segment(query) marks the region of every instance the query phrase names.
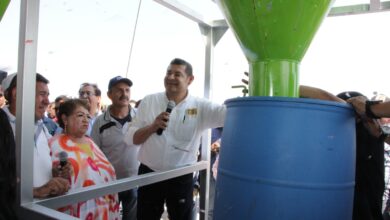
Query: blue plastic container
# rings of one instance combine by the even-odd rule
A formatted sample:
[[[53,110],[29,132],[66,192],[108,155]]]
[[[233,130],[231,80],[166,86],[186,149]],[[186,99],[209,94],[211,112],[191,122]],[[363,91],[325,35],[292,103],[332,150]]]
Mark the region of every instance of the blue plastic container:
[[[226,100],[227,110],[227,115],[222,137],[222,143],[217,180],[214,219],[220,220],[347,220],[352,218],[353,197],[355,173],[355,122],[353,109],[346,104],[309,99],[264,97],[250,97]]]

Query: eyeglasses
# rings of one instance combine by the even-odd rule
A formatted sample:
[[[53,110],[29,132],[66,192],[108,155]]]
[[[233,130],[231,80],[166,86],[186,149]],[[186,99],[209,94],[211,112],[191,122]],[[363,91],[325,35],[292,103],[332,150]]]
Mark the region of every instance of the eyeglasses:
[[[88,97],[96,95],[92,92],[88,91],[80,91],[79,94],[80,97],[86,97],[84,96]]]

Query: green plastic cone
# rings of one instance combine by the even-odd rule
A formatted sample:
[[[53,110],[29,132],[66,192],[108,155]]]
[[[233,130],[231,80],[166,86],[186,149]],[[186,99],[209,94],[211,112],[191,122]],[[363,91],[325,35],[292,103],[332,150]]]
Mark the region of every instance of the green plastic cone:
[[[10,2],[10,0],[0,0],[0,21],[1,21],[4,14]]]
[[[216,0],[226,18],[229,25],[236,37],[249,63],[249,94],[252,96],[276,96],[299,97],[299,65],[313,38],[322,21],[327,15],[334,0]]]

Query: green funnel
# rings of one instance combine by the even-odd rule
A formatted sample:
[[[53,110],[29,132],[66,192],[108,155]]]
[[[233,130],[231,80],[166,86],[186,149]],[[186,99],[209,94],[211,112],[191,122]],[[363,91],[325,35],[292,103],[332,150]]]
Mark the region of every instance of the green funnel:
[[[322,21],[329,11],[334,0],[216,0],[226,18],[227,22],[238,40],[243,51],[249,63],[249,94],[252,96],[276,96],[299,97],[298,85],[299,71],[299,65],[315,34]]]
[[[1,21],[4,14],[6,10],[8,5],[9,5],[10,1],[11,0],[0,0],[0,21]]]

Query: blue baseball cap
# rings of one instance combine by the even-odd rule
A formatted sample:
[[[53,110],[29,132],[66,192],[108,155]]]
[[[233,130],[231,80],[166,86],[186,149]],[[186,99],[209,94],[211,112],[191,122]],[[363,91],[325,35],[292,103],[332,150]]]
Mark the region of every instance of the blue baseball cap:
[[[109,81],[108,90],[109,90],[117,84],[121,82],[126,83],[130,88],[133,84],[132,81],[130,79],[122,77],[123,76],[117,76],[113,78]]]

